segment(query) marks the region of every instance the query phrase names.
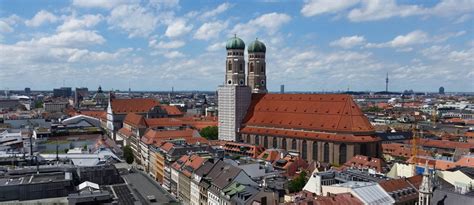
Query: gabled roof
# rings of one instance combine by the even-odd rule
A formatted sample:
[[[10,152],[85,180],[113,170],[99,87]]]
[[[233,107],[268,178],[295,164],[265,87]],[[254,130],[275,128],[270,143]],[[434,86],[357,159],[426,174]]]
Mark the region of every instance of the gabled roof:
[[[219,160],[216,165],[212,168],[207,177],[209,177],[212,181],[210,182],[219,188],[219,189],[223,189],[231,183],[232,183],[235,178],[235,177],[243,170],[239,168],[226,163],[220,160]]]
[[[327,132],[348,133],[361,135],[371,134],[375,132],[373,127],[363,113],[355,103],[350,95],[340,94],[253,94],[251,103],[246,116],[243,122],[244,126],[266,127],[308,130],[312,131]]]
[[[105,120],[106,118],[106,113],[107,115],[106,111],[101,111],[89,110],[85,110],[83,111],[78,111],[78,112],[74,114],[77,115],[84,115],[96,118]]]
[[[357,155],[353,157],[344,164],[344,166],[349,167],[355,166],[356,168],[360,167],[369,168],[376,170],[378,172],[383,172],[386,165],[384,160],[377,158],[373,158],[362,155]]]
[[[154,99],[144,98],[135,98],[131,99],[112,99],[111,102],[111,106],[114,114],[121,114],[133,112],[138,113],[144,113],[150,111],[153,107],[158,106],[160,105],[158,101]]]
[[[168,115],[183,115],[183,113],[177,108],[179,107],[166,105],[161,105],[161,109],[162,108],[166,111]]]
[[[177,139],[183,139],[189,144],[194,144],[197,142],[204,143],[208,143],[208,141],[204,138],[200,137],[199,133],[195,130],[190,129],[180,130],[160,130],[148,129],[145,133],[143,137],[141,139],[142,142],[148,145],[155,144],[156,146],[160,146],[163,141]]]
[[[130,113],[128,113],[125,117],[124,122],[132,126],[139,128],[145,128],[146,126],[146,122],[143,116],[132,112]]]

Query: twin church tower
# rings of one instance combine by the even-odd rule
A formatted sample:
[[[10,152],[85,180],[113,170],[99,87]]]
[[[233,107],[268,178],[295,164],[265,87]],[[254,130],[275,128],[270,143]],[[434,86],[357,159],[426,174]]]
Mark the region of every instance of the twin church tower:
[[[267,93],[266,84],[266,64],[265,60],[266,46],[261,42],[257,40],[253,41],[248,47],[247,79],[246,77],[244,53],[245,45],[243,40],[235,36],[228,40],[226,44],[227,55],[226,64],[226,84],[236,86],[244,86],[246,85],[250,87],[252,93]]]
[[[247,49],[248,53],[248,62],[246,66],[244,55],[245,45],[243,40],[235,36],[228,40],[226,44],[227,56],[226,61],[225,84],[218,88],[218,109],[219,139],[229,141],[239,141],[239,131],[242,121],[246,114],[251,101],[251,93],[267,93],[266,68],[265,56],[266,50],[266,46],[257,39],[250,44]]]

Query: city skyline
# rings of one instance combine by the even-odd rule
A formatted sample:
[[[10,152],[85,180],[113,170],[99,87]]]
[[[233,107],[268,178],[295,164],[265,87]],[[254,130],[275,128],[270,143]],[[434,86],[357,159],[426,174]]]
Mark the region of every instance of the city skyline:
[[[73,87],[88,87],[91,91],[100,85],[105,89],[136,90],[169,90],[172,86],[176,90],[201,90],[212,91],[222,84],[225,65],[225,42],[235,34],[244,40],[247,45],[257,38],[267,45],[268,90],[275,93],[283,83],[288,91],[341,91],[349,89],[355,91],[385,91],[385,76],[389,75],[389,91],[415,90],[436,92],[440,86],[445,87],[447,92],[472,92],[474,87],[470,79],[474,78],[473,61],[474,57],[473,20],[474,2],[445,0],[427,3],[422,2],[410,3],[395,1],[380,3],[376,1],[342,1],[334,4],[329,1],[281,2],[253,1],[237,2],[141,1],[93,1],[76,0],[63,2],[43,1],[37,2],[19,1],[11,2],[1,1],[0,18],[0,72],[1,89],[19,90],[29,86],[34,90],[46,90],[62,86]]]

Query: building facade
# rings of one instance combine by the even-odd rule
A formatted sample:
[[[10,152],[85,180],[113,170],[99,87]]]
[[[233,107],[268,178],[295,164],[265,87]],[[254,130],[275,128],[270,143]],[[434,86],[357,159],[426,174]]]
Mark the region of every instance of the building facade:
[[[241,54],[245,48],[245,44],[240,38],[232,37],[226,44],[227,51],[225,85],[220,87],[218,91],[219,115],[219,140],[244,142],[249,144],[262,146],[266,148],[279,148],[299,153],[304,160],[311,161],[322,161],[334,164],[343,164],[349,159],[358,154],[373,157],[380,157],[381,153],[380,138],[375,135],[375,131],[373,127],[350,95],[336,94],[267,94],[267,82],[266,75],[268,71],[265,63],[266,46],[257,39],[248,46],[247,82],[243,81],[242,64],[245,60]]]

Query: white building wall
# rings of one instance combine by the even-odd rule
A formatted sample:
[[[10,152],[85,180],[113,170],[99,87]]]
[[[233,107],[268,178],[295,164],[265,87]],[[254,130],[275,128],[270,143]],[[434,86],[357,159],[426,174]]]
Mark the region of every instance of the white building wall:
[[[234,141],[238,140],[238,133],[241,123],[247,112],[248,107],[251,101],[251,94],[250,87],[246,86],[231,86],[225,86],[219,87],[218,92],[218,118],[219,140]]]
[[[200,189],[198,183],[193,180],[191,180],[191,189],[190,204],[193,205],[199,205],[200,197]]]

